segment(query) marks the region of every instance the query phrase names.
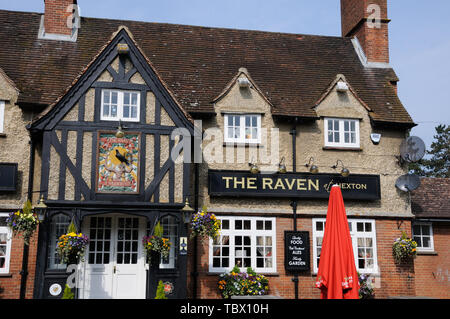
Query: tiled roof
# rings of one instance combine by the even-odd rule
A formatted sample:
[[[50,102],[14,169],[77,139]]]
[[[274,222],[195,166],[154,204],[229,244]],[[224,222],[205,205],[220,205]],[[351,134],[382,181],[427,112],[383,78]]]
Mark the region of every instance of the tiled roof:
[[[241,67],[245,67],[266,98],[273,106],[273,114],[278,115],[310,117],[317,117],[314,108],[315,104],[338,74],[343,74],[361,99],[370,107],[372,120],[414,125],[412,120],[399,100],[395,90],[389,82],[398,78],[392,69],[364,68],[359,59],[349,38],[292,34],[166,24],[90,18],[82,18],[77,43],[38,39],[39,24],[42,14],[0,10],[0,36],[2,43],[0,54],[0,66],[20,90],[19,103],[41,104],[48,105],[54,102],[67,88],[122,24],[128,28],[139,46],[152,63],[181,105],[189,112],[213,112],[212,102],[224,89]]]
[[[412,207],[412,211],[417,217],[426,218],[424,217],[433,218],[450,218],[450,178],[421,178],[421,186],[411,194]]]

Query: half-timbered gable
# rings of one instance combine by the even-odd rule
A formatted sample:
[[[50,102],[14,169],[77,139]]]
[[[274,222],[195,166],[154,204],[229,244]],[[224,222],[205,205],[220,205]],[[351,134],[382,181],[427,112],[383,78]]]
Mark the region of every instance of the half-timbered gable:
[[[49,291],[48,285],[66,280],[67,274],[61,272],[55,258],[55,228],[74,220],[79,230],[89,234],[91,241],[85,262],[80,266],[86,277],[81,284],[79,298],[133,297],[140,298],[154,296],[157,280],[169,277],[176,288],[177,294],[185,292],[186,271],[177,271],[186,267],[186,256],[178,256],[179,237],[187,235],[180,209],[184,207],[185,199],[189,194],[190,165],[188,159],[183,158],[192,152],[184,152],[183,147],[194,127],[189,117],[178,104],[125,28],[121,28],[70,87],[44,114],[29,127],[32,132],[43,134],[40,190],[48,207],[46,223],[42,225],[39,239],[42,244],[37,274],[42,280],[37,280],[38,290],[44,294]],[[146,277],[144,253],[140,243],[144,234],[150,234],[159,220],[165,228],[165,235],[171,239],[173,248],[170,257]],[[111,284],[109,289],[91,288],[100,279]],[[120,291],[136,291],[132,296],[120,295]],[[130,238],[124,237],[125,230],[133,234]],[[103,270],[96,274],[96,266],[101,265]],[[184,134],[177,135],[174,131],[181,128]],[[123,250],[124,244],[137,248]],[[100,232],[108,238],[97,238]],[[124,277],[120,277],[126,271],[131,272]]]
[[[122,28],[79,78],[76,83],[51,109],[48,113],[32,125],[32,129],[43,131],[43,157],[41,190],[48,202],[57,204],[83,201],[84,205],[97,202],[110,202],[115,205],[127,205],[127,203],[139,203],[145,206],[179,204],[183,204],[188,191],[189,168],[179,160],[176,165],[169,156],[174,148],[183,156],[181,144],[170,138],[172,133],[178,126],[192,130],[192,124],[174,100],[126,30]],[[106,162],[112,158],[103,158],[101,154],[111,142],[120,146],[119,139],[114,137],[121,122],[125,138],[128,136],[136,140],[133,146],[135,171],[131,172],[135,186],[128,191],[119,181],[120,169],[113,167],[118,158],[113,158],[109,166]],[[117,179],[115,183],[103,184],[109,180]],[[119,53],[121,45],[126,52]]]

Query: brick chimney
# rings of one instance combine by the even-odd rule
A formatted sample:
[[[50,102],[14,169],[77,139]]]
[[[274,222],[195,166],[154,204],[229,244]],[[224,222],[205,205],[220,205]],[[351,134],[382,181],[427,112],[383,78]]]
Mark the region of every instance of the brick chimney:
[[[366,56],[368,62],[389,63],[389,48],[388,25],[390,21],[387,17],[387,0],[341,0],[342,37],[352,37],[356,36]]]
[[[77,0],[44,0],[45,4],[44,21],[43,26],[46,39],[50,36],[56,39],[61,39],[68,38],[72,37],[76,29],[76,24],[78,17],[78,13]]]

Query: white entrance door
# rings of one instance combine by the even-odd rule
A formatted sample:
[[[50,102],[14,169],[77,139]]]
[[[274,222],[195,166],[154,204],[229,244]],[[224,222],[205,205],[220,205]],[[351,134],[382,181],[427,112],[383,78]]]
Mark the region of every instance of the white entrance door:
[[[145,260],[142,247],[141,240],[145,233],[146,223],[145,219],[137,217],[123,216],[94,216],[88,218],[84,226],[84,232],[88,234],[90,242],[86,253],[84,269],[81,285],[81,297],[87,299],[141,299],[145,298],[145,284],[146,280],[145,265]]]

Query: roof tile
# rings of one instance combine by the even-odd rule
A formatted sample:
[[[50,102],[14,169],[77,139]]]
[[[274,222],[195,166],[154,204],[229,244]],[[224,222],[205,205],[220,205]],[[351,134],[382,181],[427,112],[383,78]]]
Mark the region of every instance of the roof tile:
[[[178,102],[189,112],[213,112],[212,101],[226,86],[241,67],[245,67],[271,104],[275,115],[315,117],[314,105],[337,74],[343,74],[362,100],[374,111],[369,114],[376,121],[405,123],[413,126],[413,121],[403,106],[389,81],[397,77],[392,69],[363,68],[349,38],[279,33],[129,21],[88,18],[82,18],[77,43],[37,39],[41,14],[0,10],[0,36],[2,40],[2,49],[0,53],[0,66],[20,90],[19,102],[48,105],[54,103],[117,30],[122,24],[128,28],[139,46],[158,71],[161,77],[170,88]]]

